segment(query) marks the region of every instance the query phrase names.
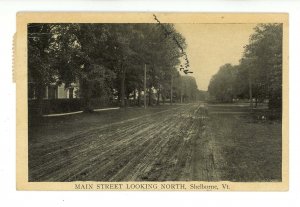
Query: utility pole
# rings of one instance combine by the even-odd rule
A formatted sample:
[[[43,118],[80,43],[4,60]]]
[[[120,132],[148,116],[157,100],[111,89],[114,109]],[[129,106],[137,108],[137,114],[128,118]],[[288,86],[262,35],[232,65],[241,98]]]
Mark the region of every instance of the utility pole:
[[[181,87],[180,94],[180,102],[183,103],[183,82],[182,77],[180,81],[181,82],[181,86],[180,89]]]
[[[146,85],[147,87],[146,83],[147,79],[146,78],[146,69],[147,71],[146,67],[146,63],[144,66],[144,106],[145,110],[147,106],[146,107],[147,102],[146,97],[147,92],[146,91]]]
[[[171,74],[171,92],[170,96],[171,94],[170,99],[170,103],[172,106],[173,100],[173,74]]]

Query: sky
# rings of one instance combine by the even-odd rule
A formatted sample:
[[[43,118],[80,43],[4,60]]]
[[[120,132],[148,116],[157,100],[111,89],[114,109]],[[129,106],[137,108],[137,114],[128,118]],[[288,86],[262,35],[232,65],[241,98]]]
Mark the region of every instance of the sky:
[[[194,76],[198,85],[198,89],[203,90],[207,90],[211,77],[218,72],[219,68],[226,63],[230,63],[234,65],[238,64],[242,56],[244,50],[244,46],[249,43],[249,37],[254,31],[255,24],[175,24],[176,30],[184,36],[186,40],[187,46],[186,52],[190,63],[190,70],[193,71],[192,77]]]

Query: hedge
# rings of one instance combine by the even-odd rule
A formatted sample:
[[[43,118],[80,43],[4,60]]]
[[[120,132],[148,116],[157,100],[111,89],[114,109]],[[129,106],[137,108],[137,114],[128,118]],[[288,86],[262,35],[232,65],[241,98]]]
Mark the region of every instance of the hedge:
[[[43,110],[42,108],[43,114],[63,113],[78,111],[82,110],[83,103],[82,99],[46,99],[44,100],[43,101],[43,106],[42,104]],[[33,115],[37,113],[39,109],[38,100],[29,100],[28,103],[29,114]]]

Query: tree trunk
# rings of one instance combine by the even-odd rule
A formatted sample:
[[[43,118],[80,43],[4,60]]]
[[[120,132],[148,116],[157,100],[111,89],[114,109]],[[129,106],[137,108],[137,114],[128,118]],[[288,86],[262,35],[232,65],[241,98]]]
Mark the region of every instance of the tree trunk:
[[[173,75],[171,75],[171,86],[170,99],[170,103],[172,106],[173,102]]]
[[[125,105],[126,107],[129,106],[130,102],[130,98],[129,100],[130,96],[129,92],[127,92],[126,95]]]
[[[152,106],[152,100],[151,102],[152,98],[152,89],[150,85],[149,90],[149,94],[148,105],[151,106]]]
[[[136,105],[136,89],[133,90],[133,95],[134,105]]]
[[[181,103],[183,103],[183,93],[181,88],[180,102]]]
[[[160,85],[159,85],[157,93],[157,101],[156,105],[159,105],[160,103],[160,94],[161,88],[160,90]]]
[[[138,88],[138,106],[141,106],[141,90],[142,89]]]
[[[125,84],[126,72],[126,68],[123,67],[123,62],[121,65],[121,72],[122,70],[121,79],[121,107],[125,107]]]
[[[151,73],[150,80],[151,82],[149,88],[149,106],[152,106],[152,95],[153,93],[152,88],[154,84],[155,70],[155,65],[152,65],[151,69],[152,75]]]
[[[121,99],[121,93],[119,88],[118,90],[118,103],[120,103]]]
[[[180,102],[182,105],[183,101],[183,82],[181,78],[180,94]]]
[[[162,96],[163,105],[165,105],[165,89],[163,88],[161,92]]]
[[[84,112],[88,112],[89,113],[93,112],[93,108],[91,102],[92,90],[91,83],[87,80],[82,80],[80,86],[81,84],[81,97],[83,97],[84,108]]]

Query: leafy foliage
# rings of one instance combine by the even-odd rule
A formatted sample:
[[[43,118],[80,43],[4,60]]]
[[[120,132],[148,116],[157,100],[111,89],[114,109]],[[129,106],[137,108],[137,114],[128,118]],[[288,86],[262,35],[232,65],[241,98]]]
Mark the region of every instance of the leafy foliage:
[[[142,92],[149,95],[149,104],[152,105],[153,91],[157,92],[158,105],[160,96],[167,96],[167,91],[170,90],[171,79],[179,76],[177,68],[180,63],[180,58],[184,55],[181,50],[186,47],[185,40],[175,29],[173,24],[162,24],[174,36],[169,36],[156,24],[30,24],[28,27],[29,48],[28,67],[30,82],[36,83],[36,90],[45,88],[45,86],[56,84],[57,85],[64,83],[66,88],[73,83],[78,83],[80,86],[80,97],[84,99],[85,107],[85,111],[92,111],[91,98],[104,97],[107,99],[113,99],[117,96],[121,106],[126,106],[126,103],[130,97],[136,98],[136,91],[140,101]],[[145,63],[147,66],[147,91],[143,90],[144,67]],[[42,95],[37,98],[42,100]],[[173,41],[176,37],[176,43]]]
[[[232,101],[233,98],[249,98],[249,86],[251,86],[252,97],[258,101],[269,100],[269,108],[280,108],[282,100],[282,24],[260,24],[254,28],[254,33],[250,36],[250,40],[249,44],[245,46],[244,54],[238,66],[232,66],[228,64],[221,67],[219,71],[211,80],[209,87],[209,93],[220,101]]]
[[[219,72],[215,75],[212,78],[209,85],[208,90],[211,95],[215,96],[215,97],[218,101],[225,102],[231,102],[232,100],[235,96],[235,84],[237,73],[237,67],[233,66],[230,64],[226,64],[223,66],[221,66]]]

